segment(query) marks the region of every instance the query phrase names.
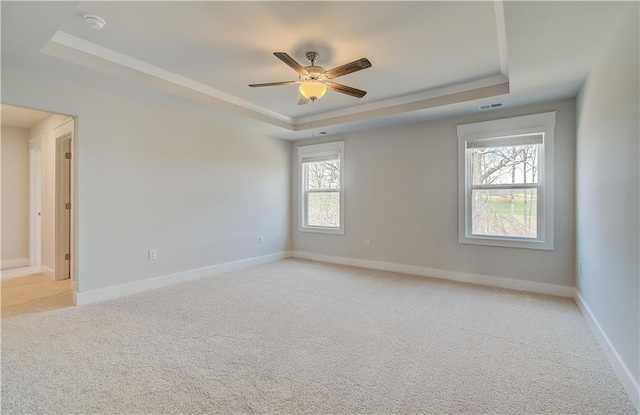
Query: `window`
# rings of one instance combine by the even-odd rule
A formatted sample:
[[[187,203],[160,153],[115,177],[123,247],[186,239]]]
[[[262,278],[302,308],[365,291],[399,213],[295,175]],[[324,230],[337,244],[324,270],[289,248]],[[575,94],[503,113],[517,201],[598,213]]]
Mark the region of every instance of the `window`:
[[[344,234],[344,192],[342,168],[344,164],[344,142],[334,142],[322,144],[298,147],[301,186],[300,199],[300,231],[327,233]]]
[[[555,112],[462,125],[458,125],[459,150],[459,243],[553,250],[553,159]]]

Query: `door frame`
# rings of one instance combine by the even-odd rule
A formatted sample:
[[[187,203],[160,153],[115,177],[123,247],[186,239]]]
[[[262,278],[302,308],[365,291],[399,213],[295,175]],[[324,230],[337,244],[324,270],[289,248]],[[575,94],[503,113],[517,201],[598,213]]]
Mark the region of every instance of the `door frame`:
[[[73,158],[74,152],[74,117],[70,118],[55,128],[55,211],[54,276],[55,281],[71,278],[75,290],[74,264],[76,255],[74,251],[75,245],[75,208],[74,175],[75,171]],[[66,139],[70,139],[70,149],[71,153],[69,179],[69,194],[67,199],[65,192],[65,175],[64,171],[66,163],[65,152],[63,144]],[[68,220],[65,204],[69,200],[71,204]],[[67,260],[70,274],[65,275]],[[67,252],[71,257],[69,261],[65,257]],[[63,248],[68,242],[69,250]]]
[[[29,150],[29,267],[40,267],[42,262],[41,252],[42,246],[42,218],[41,214],[42,204],[43,139],[42,134],[28,140]]]

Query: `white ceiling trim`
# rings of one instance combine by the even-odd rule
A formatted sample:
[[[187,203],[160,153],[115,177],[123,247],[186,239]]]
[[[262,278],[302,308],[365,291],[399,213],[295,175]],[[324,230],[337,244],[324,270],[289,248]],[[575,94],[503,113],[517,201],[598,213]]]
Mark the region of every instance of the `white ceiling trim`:
[[[58,30],[48,43],[43,47],[42,52],[56,57],[169,92],[195,101],[207,103],[293,132],[311,129],[313,125],[326,127],[383,117],[501,95],[509,94],[509,80],[505,74],[498,75],[422,92],[298,118],[289,117],[254,104],[186,77]],[[500,48],[501,71],[506,71],[506,37],[502,1],[496,1],[495,6]]]
[[[507,26],[504,15],[504,4],[502,0],[493,0],[493,9],[496,15],[496,29],[498,32],[498,51],[500,58],[500,71],[504,76],[509,77],[509,56],[507,50]]]
[[[503,76],[508,77],[508,55],[507,42],[506,25],[503,0],[494,0],[494,8],[496,24],[498,43],[499,56],[500,62],[501,72]]]
[[[362,112],[352,115],[345,115],[327,119],[320,119],[301,124],[296,125],[295,131],[299,131],[308,130],[313,128],[326,127],[370,119],[386,117],[403,113],[411,112],[469,101],[508,94],[509,92],[509,82],[502,83],[448,94],[413,102]]]
[[[508,79],[502,75],[496,75],[489,77],[445,87],[433,89],[419,93],[383,100],[335,111],[326,112],[316,115],[310,115],[296,119],[296,131],[300,130],[299,125],[308,123],[312,121],[321,120],[345,116],[350,116],[376,110],[382,110],[386,108],[392,108],[409,104],[413,105],[416,109],[423,109],[431,107],[426,102],[434,98],[443,97],[463,92],[472,91],[481,88],[505,84],[508,84]],[[424,105],[420,108],[420,102]]]
[[[188,78],[113,50],[85,40],[61,31],[57,31],[50,41],[103,59],[181,86],[187,88],[191,89],[252,111],[254,111],[281,121],[292,123],[293,119],[284,115],[264,108]]]

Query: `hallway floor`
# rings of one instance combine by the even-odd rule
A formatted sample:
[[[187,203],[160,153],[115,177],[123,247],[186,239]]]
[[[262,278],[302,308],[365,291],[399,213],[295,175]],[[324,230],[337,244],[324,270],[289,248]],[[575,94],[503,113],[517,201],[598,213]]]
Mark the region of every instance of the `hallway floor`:
[[[34,313],[73,306],[73,296],[70,279],[59,281],[54,281],[43,274],[39,273],[1,281],[1,318],[5,318]]]

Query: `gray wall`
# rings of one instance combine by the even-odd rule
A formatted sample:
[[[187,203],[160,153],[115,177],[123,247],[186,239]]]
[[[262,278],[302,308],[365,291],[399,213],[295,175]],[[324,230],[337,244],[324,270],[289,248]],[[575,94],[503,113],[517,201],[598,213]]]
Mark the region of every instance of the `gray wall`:
[[[289,250],[290,196],[290,143],[249,133],[216,120],[216,113],[190,112],[179,107],[108,93],[74,81],[64,81],[39,73],[6,68],[3,61],[2,100],[7,103],[78,116],[76,161],[78,170],[79,291],[82,292],[247,258]],[[158,260],[147,261],[148,249],[158,249]],[[264,245],[258,245],[258,235],[264,236]]]
[[[592,69],[578,97],[577,119],[577,258],[583,263],[582,272],[577,275],[577,289],[637,382],[640,378],[640,280],[639,189],[640,185],[639,162],[639,102],[638,3],[632,3],[609,40],[608,48]]]
[[[2,180],[2,225],[1,229],[2,243],[2,261],[19,260],[28,260],[29,256],[29,148],[28,144],[29,136],[29,130],[15,127],[1,126]]]
[[[352,258],[388,262],[454,271],[570,286],[574,286],[574,181],[575,159],[575,99],[495,111],[424,123],[379,129],[320,139],[299,141],[292,144],[292,210],[292,241],[294,250]],[[550,251],[466,245],[458,243],[458,143],[456,125],[460,124],[549,111],[558,110],[555,141],[555,251]],[[345,195],[346,201],[345,236],[305,233],[297,231],[298,189],[297,146],[314,143],[345,140]],[[371,247],[364,247],[364,238],[371,239]]]

